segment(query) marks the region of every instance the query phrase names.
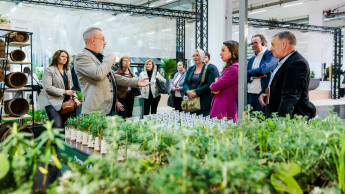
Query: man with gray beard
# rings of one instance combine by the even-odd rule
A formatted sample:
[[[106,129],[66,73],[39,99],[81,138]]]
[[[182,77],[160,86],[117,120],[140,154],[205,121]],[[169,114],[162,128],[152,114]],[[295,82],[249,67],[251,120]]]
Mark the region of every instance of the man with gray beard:
[[[115,63],[116,58],[115,54],[111,53],[104,57],[103,53],[106,43],[101,29],[96,27],[89,27],[83,34],[83,38],[85,42],[85,47],[81,53],[76,56],[75,65],[75,69],[80,85],[83,97],[82,102],[83,104],[81,114],[89,114],[97,111],[107,115],[112,115],[115,109],[116,89],[116,84],[123,86],[134,88],[146,86],[150,84],[146,79],[126,78],[125,76],[121,76],[115,73],[112,69],[112,67]]]

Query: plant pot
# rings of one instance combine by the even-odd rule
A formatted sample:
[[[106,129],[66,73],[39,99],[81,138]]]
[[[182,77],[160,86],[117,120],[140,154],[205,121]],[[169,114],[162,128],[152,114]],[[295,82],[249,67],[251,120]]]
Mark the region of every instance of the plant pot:
[[[82,144],[86,146],[88,145],[88,133],[87,132],[83,132],[82,134],[83,136],[82,140]]]
[[[68,139],[68,141],[71,137],[71,131],[70,127],[65,127],[65,139]]]
[[[27,83],[28,81],[27,77],[24,73],[20,72],[13,72],[6,75],[5,82],[6,85],[11,88],[20,88],[24,87]]]
[[[29,110],[29,103],[25,100],[27,99],[21,98],[16,98],[14,99],[5,101],[5,113],[8,114],[13,117],[18,117],[26,114]]]
[[[78,143],[82,143],[82,132],[79,130],[77,130],[77,135],[76,142]]]
[[[92,137],[92,135],[89,135],[88,138],[88,147],[90,148],[94,148],[95,146],[95,141]]]
[[[71,133],[70,131],[71,134],[70,139],[72,141],[76,141],[76,132],[75,128],[70,128]]]
[[[94,150],[96,151],[100,151],[100,146],[99,137],[96,137],[95,139]]]
[[[310,81],[309,85],[308,90],[313,90],[318,88],[320,84],[320,79],[315,78],[311,78]]]
[[[107,154],[107,144],[105,140],[103,140],[105,139],[101,140],[101,154]]]

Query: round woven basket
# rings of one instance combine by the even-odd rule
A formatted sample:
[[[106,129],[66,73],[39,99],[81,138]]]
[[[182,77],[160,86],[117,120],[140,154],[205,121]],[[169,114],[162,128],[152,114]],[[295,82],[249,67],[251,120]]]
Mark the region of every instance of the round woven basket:
[[[14,50],[10,53],[10,57],[13,62],[20,62],[24,60],[26,56],[24,52],[22,50],[16,49],[18,50]]]
[[[18,117],[26,114],[29,110],[29,104],[26,99],[22,98],[17,98],[13,99],[5,101],[5,113],[8,114],[13,117]]]
[[[2,90],[0,90],[0,101],[2,101],[4,97],[4,94]]]
[[[28,133],[31,135],[26,137],[24,137],[26,138],[24,139],[31,140],[35,137],[34,136],[32,129],[31,129],[27,127],[24,127],[26,128],[20,130],[19,133]],[[6,132],[5,130],[4,132],[0,137],[1,142],[4,142],[9,135],[11,134],[11,130],[10,128],[6,128]],[[18,125],[18,129],[20,126],[21,125]],[[12,123],[11,127],[13,125]]]
[[[21,88],[25,86],[27,84],[28,80],[27,76],[24,73],[20,72],[13,72],[6,75],[5,83],[8,87],[13,88]]]
[[[29,34],[24,32],[13,32],[15,33],[11,33],[9,38],[9,42],[20,42],[24,43],[28,41],[29,39]]]
[[[2,68],[0,68],[0,82],[4,80],[5,78],[5,70]]]

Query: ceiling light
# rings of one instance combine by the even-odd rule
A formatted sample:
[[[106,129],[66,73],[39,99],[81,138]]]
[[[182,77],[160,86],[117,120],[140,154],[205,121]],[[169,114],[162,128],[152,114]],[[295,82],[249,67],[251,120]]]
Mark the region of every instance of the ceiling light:
[[[164,32],[169,31],[172,29],[168,28],[170,29],[164,29],[160,31]]]
[[[155,7],[155,5],[149,5],[149,7]]]
[[[167,0],[166,3],[168,3],[173,1],[175,0]]]
[[[300,3],[296,3],[283,6],[284,7],[289,7],[303,4],[303,2],[298,2]]]
[[[268,10],[260,10],[258,11],[251,12],[248,14],[254,14],[264,12]]]

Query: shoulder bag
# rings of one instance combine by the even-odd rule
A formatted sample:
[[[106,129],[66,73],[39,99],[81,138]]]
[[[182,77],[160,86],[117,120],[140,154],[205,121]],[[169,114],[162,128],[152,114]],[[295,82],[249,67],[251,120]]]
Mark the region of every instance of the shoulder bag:
[[[59,112],[61,113],[59,114],[63,114],[63,115],[71,112],[74,111],[75,107],[74,99],[73,101],[74,96],[71,96],[68,100],[62,103],[62,106]],[[67,74],[68,82],[68,89],[70,89],[70,84],[68,75]]]
[[[156,79],[156,85],[157,83],[159,93],[164,94],[168,94],[168,90],[167,89],[166,84],[158,79]]]
[[[196,112],[200,110],[201,110],[200,97],[198,97],[194,98],[185,100],[182,101],[181,106],[182,110],[188,112]],[[207,72],[207,66],[209,65],[206,65],[203,73],[202,76],[201,80],[198,86],[199,88],[205,80],[206,70]]]

